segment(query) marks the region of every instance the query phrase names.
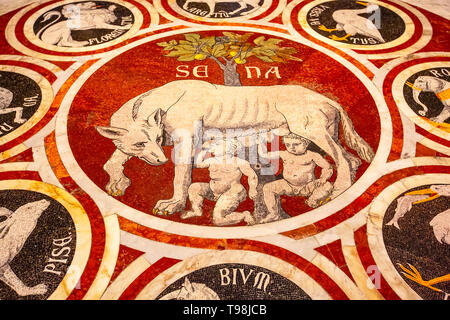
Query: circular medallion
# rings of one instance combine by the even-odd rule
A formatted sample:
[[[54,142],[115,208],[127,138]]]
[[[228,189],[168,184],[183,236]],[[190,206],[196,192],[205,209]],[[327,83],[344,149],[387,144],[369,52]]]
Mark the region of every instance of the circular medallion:
[[[58,3],[40,10],[33,14],[27,21],[25,30],[30,28],[32,32],[25,32],[31,42],[42,47],[61,52],[76,52],[89,51],[106,47],[111,46],[133,35],[139,28],[139,24],[137,20],[136,13],[137,9],[129,3],[120,1],[85,1],[81,2],[65,1],[64,4]]]
[[[369,4],[362,2],[347,1],[344,5],[342,1],[328,1],[314,7],[307,13],[307,22],[312,29],[323,36],[342,43],[348,43],[354,45],[366,45],[370,46],[393,41],[402,35],[405,31],[406,26],[401,17],[394,12],[384,7]]]
[[[355,183],[365,183],[362,177],[372,161],[381,131],[378,110],[380,100],[372,95],[355,75],[337,61],[318,51],[282,37],[252,32],[211,31],[151,38],[135,44],[125,52],[92,68],[92,75],[79,79],[80,90],[63,103],[68,119],[66,127],[57,127],[58,136],[68,136],[56,143],[69,144],[74,156],[62,156],[67,168],[80,168],[79,173],[70,173],[92,196],[105,199],[99,202],[120,206],[119,214],[148,225],[155,224],[158,229],[167,225],[159,218],[181,223],[171,232],[186,232],[185,225],[233,227],[276,222],[293,217],[305,220],[303,213],[315,209],[322,213],[314,215],[314,219],[330,215],[326,206]],[[197,112],[188,95],[197,92],[208,92],[217,85],[224,91],[222,100],[245,94],[239,101],[227,101],[225,105],[264,105],[270,109],[270,103],[264,100],[268,90],[293,90],[283,96],[314,94],[317,100],[310,112],[315,112],[322,101],[330,101],[323,105],[331,122],[337,123],[342,116],[357,141],[354,152],[342,149],[341,144],[348,143],[342,134],[332,129],[322,128],[314,135],[301,129],[292,135],[274,110],[273,120],[280,119],[279,126],[270,130],[274,135],[266,151],[257,150],[256,142],[241,140],[233,148],[235,154],[240,153],[249,170],[200,166],[187,173],[192,182],[183,186],[177,181],[176,148],[170,135],[163,129],[163,123],[169,114],[155,109],[147,115],[144,124],[150,128],[158,128],[153,153],[131,156],[146,146],[146,140],[153,135],[138,129],[140,140],[120,140],[120,136],[135,129],[126,129],[128,116],[131,120],[148,105],[174,105],[186,99],[187,105],[173,112],[173,125],[168,125],[173,131],[176,126],[194,126],[195,119],[186,125],[186,119]],[[204,142],[218,129],[225,134],[227,129],[244,129],[233,138],[247,136],[255,137],[253,124],[256,118],[241,126],[246,115],[227,111],[219,100],[210,112],[211,126],[202,128],[201,138]],[[234,177],[229,183],[240,190],[232,196],[232,203],[222,204],[221,192],[210,193],[208,185],[216,174]],[[296,159],[295,154],[306,156],[311,164],[300,170],[307,170],[311,180],[304,184],[289,178],[289,169],[283,169]],[[181,188],[186,195],[186,207],[169,199],[166,209],[154,208],[170,198],[174,188]],[[264,192],[272,194],[279,202],[275,212],[268,214]],[[324,72],[324,60],[326,67],[347,80],[343,86],[331,86],[333,74]],[[260,153],[279,149],[282,159],[267,161]],[[345,167],[334,168],[335,161],[331,148],[344,159]],[[331,146],[316,138],[322,134],[331,134],[334,141]],[[99,85],[106,74],[111,84],[108,88]],[[358,112],[358,101],[364,101],[366,114]],[[158,74],[149,73],[149,65],[158,65]],[[305,145],[307,150],[299,151],[291,150],[291,146]],[[133,78],[124,78],[124,68],[133,73]],[[80,135],[92,142],[88,145],[77,139]],[[357,90],[362,94],[357,102],[353,94]],[[298,106],[296,101],[285,101],[286,105]],[[305,141],[299,138],[300,132],[307,137]],[[239,121],[237,124],[229,127],[230,121]],[[111,95],[115,96],[115,104],[109,100]],[[237,150],[236,146],[243,146],[248,142],[248,146]],[[342,197],[340,201],[351,201],[348,197]],[[267,232],[267,228],[261,228],[260,232]],[[219,213],[223,204],[225,212]],[[367,117],[373,119],[368,124]]]
[[[370,246],[375,259],[381,271],[396,292],[404,299],[422,298],[427,300],[432,299],[448,299],[450,291],[449,245],[450,211],[450,187],[448,175],[430,174],[418,177],[410,177],[393,184],[381,193],[370,210],[368,229]]]
[[[12,72],[0,71],[0,121],[2,129],[0,132],[0,136],[6,135],[10,131],[15,130],[28,120],[38,109],[42,99],[42,93],[40,87],[31,79],[21,74]]]
[[[119,46],[126,40],[132,37],[144,26],[157,24],[159,19],[154,9],[149,3],[142,0],[136,0],[140,5],[136,6],[129,2],[120,0],[100,1],[80,1],[66,0],[58,2],[49,1],[34,3],[17,12],[9,22],[6,28],[6,38],[9,44],[17,50],[27,55],[43,59],[55,61],[70,61],[80,57],[100,55]]]
[[[3,144],[16,138],[30,129],[42,119],[50,107],[53,96],[53,92],[49,81],[34,71],[19,67],[7,66],[0,66],[0,144]]]
[[[18,180],[0,182],[0,242],[2,249],[0,255],[0,300],[64,298],[68,296],[80,277],[88,256],[90,239],[89,223],[82,208],[64,191],[53,186],[36,181]]]
[[[415,65],[405,69],[397,75],[392,84],[392,91],[395,101],[400,109],[416,124],[426,130],[442,138],[450,139],[450,62],[430,62]]]
[[[375,50],[391,48],[399,45],[410,39],[414,32],[414,23],[408,15],[396,7],[380,1],[374,1],[370,2],[343,0],[337,1],[317,0],[309,3],[302,8],[298,15],[298,20],[302,28],[309,34],[317,39],[332,45],[345,48],[367,50]]]

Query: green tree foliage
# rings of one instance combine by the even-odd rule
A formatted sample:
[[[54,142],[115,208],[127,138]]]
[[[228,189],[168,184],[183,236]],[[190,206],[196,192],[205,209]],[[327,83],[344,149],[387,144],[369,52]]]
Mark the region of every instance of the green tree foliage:
[[[251,33],[239,34],[231,32],[223,32],[223,36],[211,36],[203,38],[197,33],[184,34],[185,40],[171,40],[168,42],[161,42],[157,44],[165,50],[169,52],[165,56],[172,57],[177,57],[177,61],[183,61],[204,60],[208,58],[215,60],[219,65],[230,64],[245,64],[249,58],[255,57],[265,62],[286,63],[288,60],[301,61],[303,60],[292,55],[298,52],[295,48],[279,46],[283,40],[274,38],[269,38],[266,40],[265,36],[260,36],[250,41],[248,40],[254,35]]]

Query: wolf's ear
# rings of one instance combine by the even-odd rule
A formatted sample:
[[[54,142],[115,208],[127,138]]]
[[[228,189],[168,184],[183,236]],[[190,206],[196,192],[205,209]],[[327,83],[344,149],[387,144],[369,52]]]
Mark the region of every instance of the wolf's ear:
[[[147,121],[150,126],[160,126],[162,123],[163,115],[164,117],[165,113],[162,109],[158,108],[148,117]]]
[[[114,127],[110,127],[96,126],[96,130],[103,136],[107,138],[115,140],[115,139],[119,139],[123,136],[128,132],[128,130],[121,128]]]

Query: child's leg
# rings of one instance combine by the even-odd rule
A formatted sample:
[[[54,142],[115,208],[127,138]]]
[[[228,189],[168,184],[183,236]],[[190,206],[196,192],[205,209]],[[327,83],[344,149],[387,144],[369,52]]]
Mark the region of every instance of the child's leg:
[[[214,197],[210,188],[209,183],[194,183],[189,186],[188,193],[191,206],[191,210],[182,213],[181,216],[182,219],[186,219],[191,217],[202,216],[202,206],[204,198],[211,199]]]
[[[247,196],[245,188],[240,184],[235,184],[227,191],[220,196],[216,203],[213,213],[213,221],[214,225],[220,226],[236,224],[244,220],[247,222],[252,222],[252,217],[250,211],[239,212],[235,212],[236,209],[242,201],[246,199]]]
[[[264,223],[278,220],[282,219],[280,211],[281,206],[280,201],[280,195],[294,195],[292,188],[284,179],[281,179],[265,184],[263,188],[264,201],[267,207],[269,214],[260,221],[260,223]]]

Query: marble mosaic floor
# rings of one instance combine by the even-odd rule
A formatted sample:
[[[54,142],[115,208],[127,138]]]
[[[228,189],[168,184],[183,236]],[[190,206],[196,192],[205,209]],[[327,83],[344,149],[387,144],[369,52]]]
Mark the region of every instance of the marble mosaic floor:
[[[0,1],[0,300],[36,299],[105,300],[201,299],[240,300],[254,299],[447,300],[450,294],[450,41],[449,5],[445,1],[255,0],[78,0]]]

